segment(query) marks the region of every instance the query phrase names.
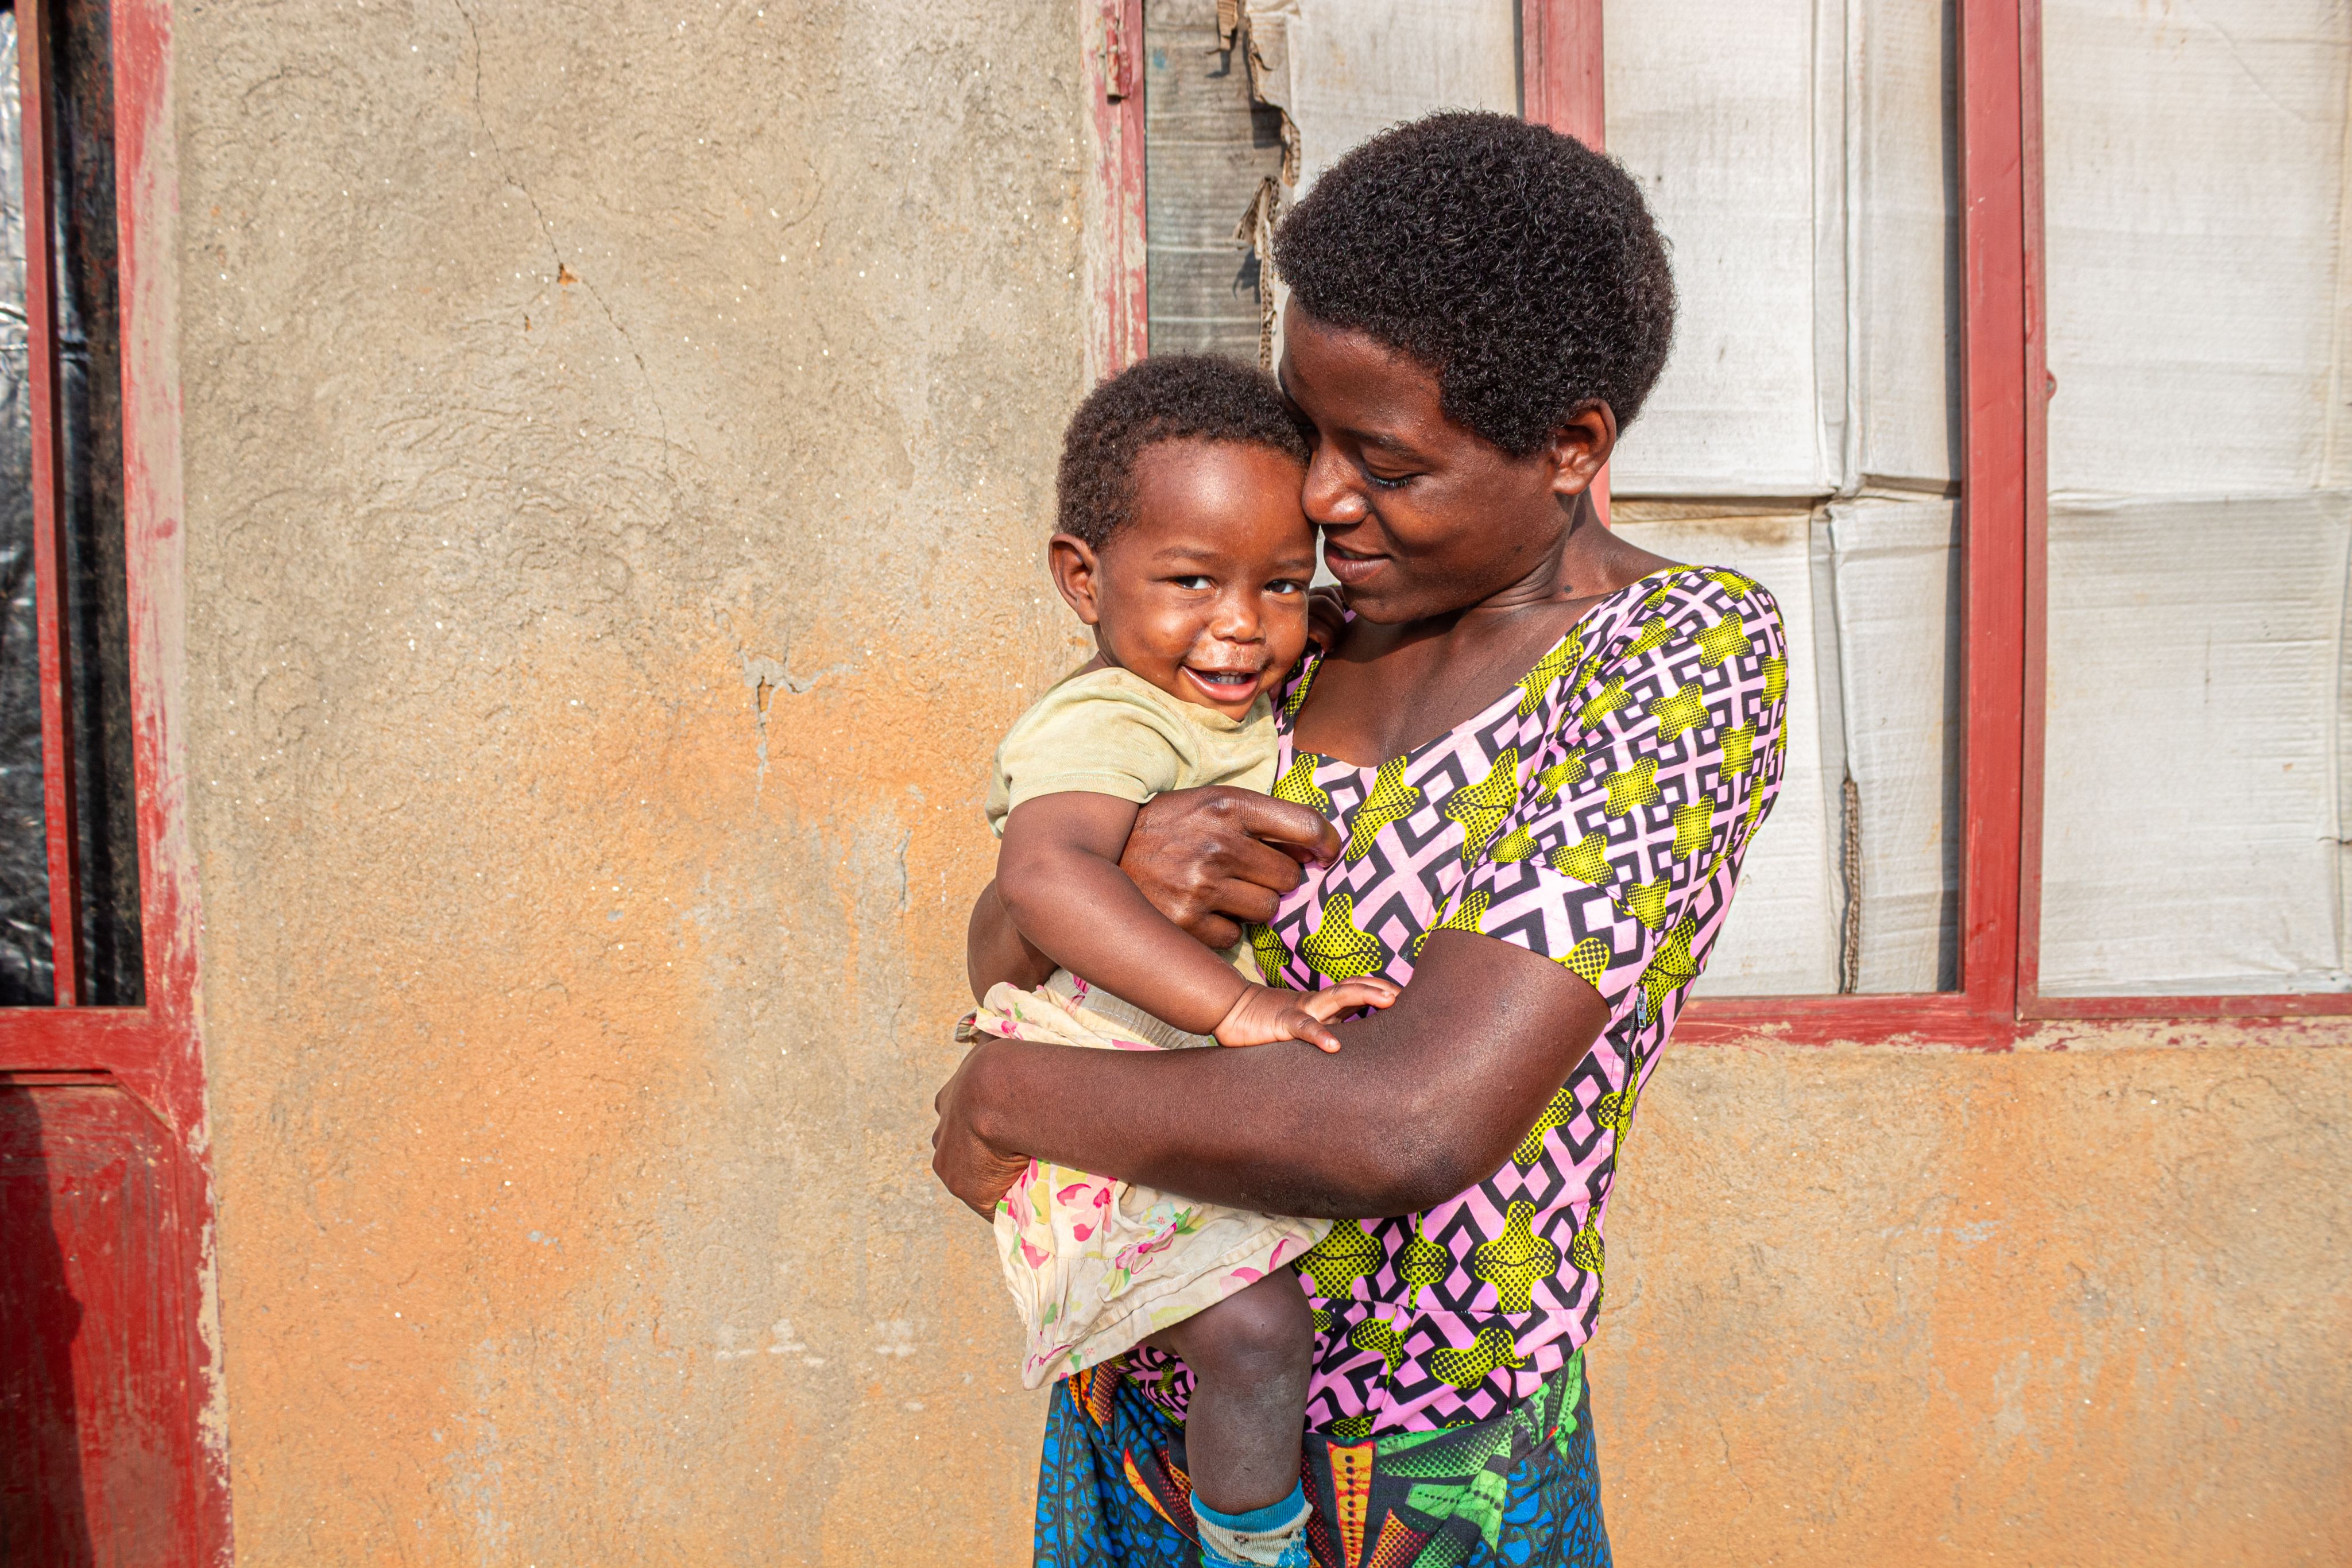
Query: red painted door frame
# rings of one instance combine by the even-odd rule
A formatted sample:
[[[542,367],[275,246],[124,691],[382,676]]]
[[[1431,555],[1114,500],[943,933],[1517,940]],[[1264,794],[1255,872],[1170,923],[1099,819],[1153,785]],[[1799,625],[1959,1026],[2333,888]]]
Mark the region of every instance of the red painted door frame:
[[[167,0],[112,0],[110,10],[119,256],[130,685],[146,1002],[140,1008],[81,1007],[70,932],[75,905],[63,662],[55,363],[33,354],[34,480],[49,864],[57,947],[57,1007],[0,1009],[0,1080],[25,1085],[96,1083],[121,1089],[160,1127],[172,1156],[166,1185],[160,1342],[139,1350],[177,1374],[184,1393],[173,1445],[189,1458],[178,1469],[172,1566],[226,1564],[231,1552],[220,1354],[206,1287],[213,1263],[214,1219],[197,994],[197,899],[186,822],[187,789],[180,696],[184,671],[181,448],[176,353],[177,191],[171,115],[171,12]],[[53,142],[44,99],[32,89],[22,98],[27,184],[27,313],[37,343],[55,341],[42,328],[54,309],[46,191]],[[28,90],[37,86],[44,0],[16,0]]]

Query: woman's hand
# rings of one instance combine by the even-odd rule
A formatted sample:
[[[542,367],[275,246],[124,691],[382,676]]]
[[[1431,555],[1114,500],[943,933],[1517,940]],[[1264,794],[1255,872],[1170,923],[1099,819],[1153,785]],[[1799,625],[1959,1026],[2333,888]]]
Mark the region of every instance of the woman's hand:
[[[1169,792],[1157,797],[1139,810],[1118,864],[1150,904],[1178,925],[1212,948],[1228,948],[1241,937],[1240,921],[1263,922],[1272,917],[1281,896],[1299,885],[1302,865],[1336,858],[1343,843],[1336,827],[1310,808],[1244,789],[1220,786]]]
[[[992,1221],[998,1202],[1024,1176],[1030,1160],[1027,1155],[996,1149],[974,1127],[973,1085],[979,1081],[973,1066],[991,1047],[983,1040],[968,1052],[958,1071],[935,1096],[934,1106],[939,1118],[932,1137],[934,1173],[950,1192],[984,1219]]]

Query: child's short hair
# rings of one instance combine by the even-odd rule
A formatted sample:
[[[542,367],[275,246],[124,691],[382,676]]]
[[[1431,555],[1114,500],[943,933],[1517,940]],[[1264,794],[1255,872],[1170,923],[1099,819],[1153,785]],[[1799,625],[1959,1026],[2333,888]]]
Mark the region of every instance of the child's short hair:
[[[1305,464],[1309,456],[1306,438],[1271,377],[1231,360],[1203,355],[1171,355],[1146,359],[1100,383],[1082,402],[1067,426],[1056,481],[1058,528],[1097,549],[1133,518],[1135,462],[1142,452],[1160,442],[1185,439],[1239,443],[1270,448]]]
[[[1445,414],[1517,456],[1535,452],[1567,415],[1597,401],[1609,404],[1622,427],[1634,419],[1666,361],[1675,314],[1666,246],[1633,179],[1617,163],[1570,137],[1505,114],[1447,111],[1392,129],[1347,152],[1282,223],[1276,238],[1276,267],[1303,311],[1323,322],[1364,332],[1434,370]]]

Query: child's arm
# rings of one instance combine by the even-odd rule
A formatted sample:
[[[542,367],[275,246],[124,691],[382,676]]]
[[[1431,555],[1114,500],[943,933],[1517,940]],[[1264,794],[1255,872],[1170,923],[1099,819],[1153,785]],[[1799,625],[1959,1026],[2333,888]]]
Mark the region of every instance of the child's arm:
[[[1117,865],[1139,807],[1111,795],[1071,791],[1032,798],[1013,809],[1004,824],[995,885],[998,896],[1024,937],[1064,967],[1178,1029],[1215,1035],[1223,1045],[1248,1045],[1297,1038],[1334,1051],[1339,1043],[1324,1022],[1343,1011],[1389,1005],[1398,991],[1385,980],[1358,980],[1314,993],[1278,992],[1252,983],[1152,907]]]

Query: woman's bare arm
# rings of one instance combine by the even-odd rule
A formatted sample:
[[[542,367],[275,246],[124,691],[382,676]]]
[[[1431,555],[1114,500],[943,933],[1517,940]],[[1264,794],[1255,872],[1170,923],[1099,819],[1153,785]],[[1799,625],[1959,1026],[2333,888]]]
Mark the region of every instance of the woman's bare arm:
[[[1387,1012],[1336,1027],[1346,1049],[1331,1056],[1294,1042],[1248,1050],[1155,1053],[1094,1051],[998,1039],[975,1047],[937,1098],[934,1170],[956,1196],[986,1216],[1031,1156],[1261,1212],[1361,1218],[1414,1212],[1456,1194],[1498,1167],[1607,1024],[1607,1009],[1589,984],[1549,959],[1488,936],[1442,930],[1431,934],[1410,987]]]

